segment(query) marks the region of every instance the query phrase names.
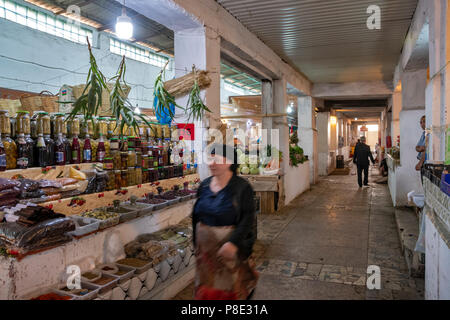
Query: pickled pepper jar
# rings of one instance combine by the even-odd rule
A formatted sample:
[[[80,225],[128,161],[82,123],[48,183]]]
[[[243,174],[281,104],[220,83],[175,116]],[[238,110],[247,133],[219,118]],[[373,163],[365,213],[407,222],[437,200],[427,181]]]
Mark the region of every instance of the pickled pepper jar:
[[[11,128],[10,121],[7,110],[0,110],[0,128],[2,140],[6,156],[6,169],[15,169],[17,165],[17,147],[15,143],[10,136],[11,132]]]

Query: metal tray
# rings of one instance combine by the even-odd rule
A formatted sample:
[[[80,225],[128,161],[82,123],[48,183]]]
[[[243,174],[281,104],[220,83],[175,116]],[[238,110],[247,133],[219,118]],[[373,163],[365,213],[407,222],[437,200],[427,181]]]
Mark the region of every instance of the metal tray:
[[[81,288],[85,288],[90,290],[92,291],[83,296],[79,296],[75,294],[72,294],[69,292],[62,290],[67,285],[65,284],[60,284],[55,291],[56,292],[60,294],[63,294],[68,295],[74,297],[74,300],[91,300],[96,298],[99,292],[100,287],[97,285],[82,281],[81,282]]]
[[[135,274],[137,275],[145,272],[150,269],[153,265],[154,264],[150,261],[145,265],[144,266],[139,268],[132,266],[124,264],[119,263],[122,259],[119,260],[114,263],[119,267],[122,267],[135,268]]]
[[[119,279],[118,283],[122,283],[126,281],[131,278],[134,274],[136,270],[136,268],[134,267],[124,265],[120,265],[116,263],[114,264],[118,267],[119,271],[125,271],[126,273],[122,275],[118,275],[114,273],[111,271],[106,271],[99,269],[103,272],[102,273],[110,274],[115,276],[119,278]]]
[[[158,204],[149,204],[144,202],[145,200],[146,199],[141,199],[136,202],[141,203],[148,205],[151,205],[153,207],[152,211],[160,210],[161,209],[169,205],[169,202],[166,200],[165,200],[166,202]]]
[[[105,229],[116,225],[119,224],[120,220],[120,214],[119,216],[112,218],[104,220],[99,220],[100,222],[99,226],[99,230]]]
[[[136,206],[135,205],[131,205],[131,203],[132,202],[128,201],[124,203],[120,206],[126,209],[133,210],[137,211],[137,217],[139,217],[147,215],[151,213],[154,209],[154,205],[140,202],[136,202]],[[137,205],[138,208],[136,208]]]
[[[88,283],[99,287],[99,289],[98,294],[102,294],[117,286],[118,280],[119,282],[119,277],[117,276],[106,273],[100,270],[102,273],[102,277],[109,278],[111,279],[111,281],[103,285],[98,284],[89,282]]]
[[[73,219],[76,225],[76,229],[75,230],[68,233],[69,234],[75,236],[81,236],[98,230],[99,228],[100,222],[101,221],[93,218],[82,217],[77,215],[72,215],[74,216],[69,216],[69,218]],[[78,224],[82,223],[86,225],[81,226]]]
[[[128,209],[121,205],[118,207],[122,210],[127,211],[123,213],[119,213],[119,223],[121,223],[134,219],[138,216],[138,211],[136,210],[132,210]],[[108,208],[107,211],[112,212],[114,212],[114,208]]]

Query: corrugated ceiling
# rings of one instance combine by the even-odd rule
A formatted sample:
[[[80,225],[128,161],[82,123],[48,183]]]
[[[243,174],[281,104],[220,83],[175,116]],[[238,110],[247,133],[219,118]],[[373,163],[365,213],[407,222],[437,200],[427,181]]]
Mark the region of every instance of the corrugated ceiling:
[[[215,0],[220,4],[278,54],[289,63],[299,69],[313,82],[346,82],[353,81],[392,80],[395,67],[398,61],[405,38],[417,5],[418,0],[229,0]],[[369,16],[366,9],[371,5],[378,5],[381,10],[381,30],[369,30],[366,23]]]

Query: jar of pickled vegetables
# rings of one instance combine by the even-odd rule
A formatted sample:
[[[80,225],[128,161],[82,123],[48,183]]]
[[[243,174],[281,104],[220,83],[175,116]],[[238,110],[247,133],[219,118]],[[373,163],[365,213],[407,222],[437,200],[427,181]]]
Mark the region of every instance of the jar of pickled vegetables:
[[[71,127],[70,133],[72,136],[75,135],[80,135],[80,118],[78,117],[74,117],[70,122],[70,129]]]
[[[42,122],[43,134],[46,135],[50,135],[51,133],[51,120],[50,116],[48,112],[44,112],[42,113],[40,118]],[[38,116],[38,120],[39,122],[39,118]]]
[[[115,180],[114,178],[115,182],[115,189],[120,189],[122,185],[122,181],[121,170],[114,170]]]
[[[134,149],[128,149],[127,158],[127,165],[128,167],[132,167],[136,166],[136,154]]]
[[[136,157],[136,166],[142,166],[142,160],[143,162],[142,158],[143,156],[141,151],[139,150],[141,149],[136,149],[135,153]]]
[[[148,127],[147,132],[148,132],[147,134],[149,138],[154,139],[156,136],[156,128],[155,124],[152,123],[152,125]]]
[[[175,141],[177,142],[179,141],[179,137],[178,128],[177,126],[173,124],[171,127],[171,141]]]
[[[119,150],[119,142],[117,138],[111,138],[110,140],[110,144],[111,152],[113,152],[115,150]]]
[[[171,138],[171,134],[170,130],[169,125],[162,125],[162,133],[163,137],[162,138],[164,139]]]
[[[98,131],[98,135],[102,134],[104,138],[105,137],[106,138],[108,134],[108,125],[107,118],[103,117],[99,117],[101,118],[98,118],[98,124],[97,122]]]
[[[54,115],[55,119],[54,120],[54,134],[56,137],[59,133],[64,134],[65,134],[64,131],[66,127],[65,125],[65,121],[64,114],[62,113],[58,113]]]
[[[154,125],[156,126],[156,138],[163,138],[163,136],[162,125],[158,124]]]
[[[144,154],[143,156],[142,154],[142,168],[144,169],[148,169],[149,167],[149,156]]]
[[[139,166],[135,167],[135,184],[138,185],[143,183],[142,170],[143,169]]]
[[[122,151],[121,153],[120,151],[121,159],[121,170],[126,170],[128,167],[128,152],[126,152]]]
[[[111,157],[105,157],[103,163],[103,168],[106,170],[113,170],[114,168],[113,158]]]
[[[132,186],[136,185],[136,171],[135,167],[128,167],[127,172],[127,182],[128,186]]]
[[[16,120],[16,133],[19,134],[30,134],[30,119],[29,112],[27,111],[17,111]]]
[[[106,170],[108,178],[108,182],[106,188],[107,191],[110,191],[115,189],[116,185],[115,176],[116,178],[114,170],[110,169],[108,170]]]
[[[126,188],[128,185],[128,171],[126,170],[121,170],[121,188]]]
[[[17,164],[17,147],[15,143],[10,136],[11,132],[11,128],[10,119],[8,115],[8,111],[4,110],[0,110],[0,127],[3,145],[6,156],[6,169],[15,169]]]
[[[111,150],[111,154],[113,162],[113,166],[115,170],[121,170],[122,166],[121,159],[121,154],[119,150]]]
[[[147,136],[146,124],[144,122],[140,122],[139,125],[139,135],[141,139],[145,139],[149,138]]]
[[[142,169],[142,183],[145,184],[150,182],[149,177],[149,169]]]

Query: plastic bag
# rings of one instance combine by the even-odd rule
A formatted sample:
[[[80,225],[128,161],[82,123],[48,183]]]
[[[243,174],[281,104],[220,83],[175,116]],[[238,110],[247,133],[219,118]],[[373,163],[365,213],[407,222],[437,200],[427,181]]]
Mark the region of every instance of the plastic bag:
[[[49,244],[53,244],[59,239],[67,240],[67,237],[63,235],[67,232],[75,230],[75,225],[72,219],[68,218],[59,218],[41,222],[31,227],[24,226],[18,223],[8,223],[0,224],[0,239],[5,242],[16,247],[23,248],[35,248],[38,246],[44,246]]]
[[[425,253],[425,225],[426,207],[425,207],[422,212],[420,224],[420,231],[417,242],[416,243],[415,248],[414,250],[421,253]]]
[[[4,178],[0,178],[0,191],[7,189],[10,189],[14,187],[18,187],[20,186],[20,182],[18,181]]]
[[[43,179],[38,181],[40,189],[41,188],[60,188],[63,186],[61,182],[54,180],[47,180]]]

